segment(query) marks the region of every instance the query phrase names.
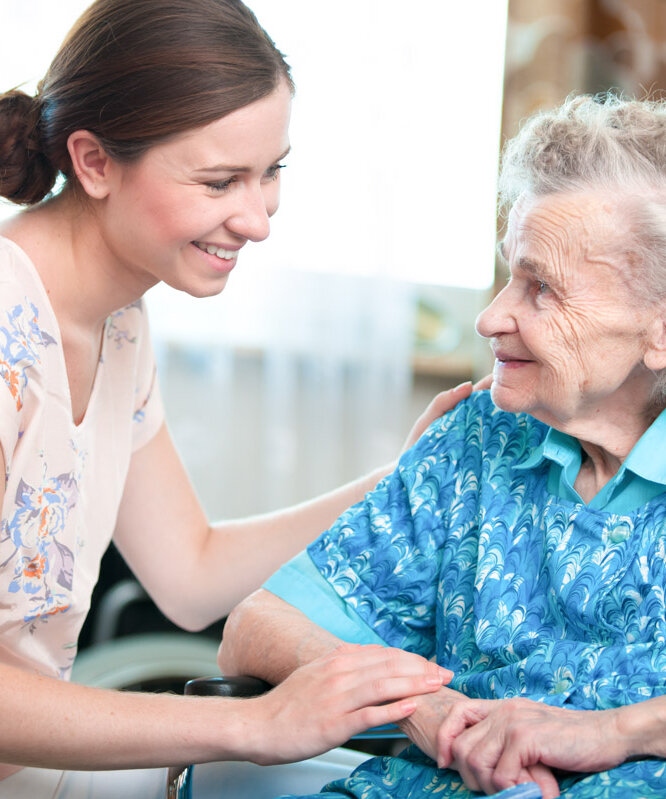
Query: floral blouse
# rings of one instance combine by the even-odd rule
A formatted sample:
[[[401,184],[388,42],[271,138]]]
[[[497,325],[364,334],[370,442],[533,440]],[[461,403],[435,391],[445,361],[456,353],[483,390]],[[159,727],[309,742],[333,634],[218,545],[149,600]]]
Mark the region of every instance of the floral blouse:
[[[122,309],[106,320],[93,390],[85,416],[77,426],[74,422],[59,326],[39,275],[26,254],[12,241],[0,237],[0,443],[6,467],[4,500],[0,525],[0,661],[60,678],[69,677],[80,631],[98,575],[99,563],[113,532],[132,452],[148,442],[162,424],[163,416],[145,310],[141,301]]]

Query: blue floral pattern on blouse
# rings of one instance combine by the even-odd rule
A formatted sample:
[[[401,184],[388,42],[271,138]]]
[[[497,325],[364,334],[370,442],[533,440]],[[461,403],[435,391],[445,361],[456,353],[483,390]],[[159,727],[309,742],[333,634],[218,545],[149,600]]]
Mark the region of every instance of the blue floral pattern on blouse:
[[[428,429],[418,444],[402,457],[399,467],[307,549],[313,562],[343,600],[390,645],[416,652],[455,671],[451,687],[475,698],[523,697],[574,709],[606,709],[666,694],[666,493],[627,514],[610,513],[560,499],[547,492],[547,463],[532,470],[513,469],[541,443],[549,428],[527,415],[506,413],[494,407],[487,392],[476,393]],[[465,788],[456,772],[440,768],[413,746],[400,756],[375,758],[360,766],[351,776],[327,786],[321,798],[414,799],[478,796]],[[666,796],[666,774],[664,761],[630,762],[602,774],[576,775],[561,782],[562,796],[580,799],[654,798]]]

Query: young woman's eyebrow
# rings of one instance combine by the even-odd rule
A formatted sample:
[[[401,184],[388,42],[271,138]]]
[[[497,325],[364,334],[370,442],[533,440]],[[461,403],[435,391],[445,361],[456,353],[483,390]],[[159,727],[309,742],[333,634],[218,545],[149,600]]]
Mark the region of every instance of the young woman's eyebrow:
[[[212,166],[204,167],[194,170],[195,174],[225,172],[246,173],[251,171],[251,168],[247,166],[238,166],[223,164],[217,164]],[[277,163],[286,157],[292,148],[288,147],[285,151],[274,159],[273,163]]]

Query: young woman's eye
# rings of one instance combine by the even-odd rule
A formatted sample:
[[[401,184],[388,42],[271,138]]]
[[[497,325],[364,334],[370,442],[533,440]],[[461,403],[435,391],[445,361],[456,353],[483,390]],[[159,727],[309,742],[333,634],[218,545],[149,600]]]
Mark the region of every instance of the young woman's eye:
[[[229,189],[232,184],[236,182],[237,178],[230,178],[223,181],[206,182],[208,183],[204,184],[209,188],[215,192],[219,192],[221,193]]]
[[[264,174],[266,179],[271,180],[275,180],[279,175],[280,170],[287,166],[283,164],[275,164],[267,169]]]

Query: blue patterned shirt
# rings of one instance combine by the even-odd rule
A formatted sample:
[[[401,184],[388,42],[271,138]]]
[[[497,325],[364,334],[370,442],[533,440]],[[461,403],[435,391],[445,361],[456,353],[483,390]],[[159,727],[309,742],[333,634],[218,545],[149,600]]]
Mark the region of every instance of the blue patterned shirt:
[[[666,692],[666,458],[663,454],[664,413],[640,440],[617,475],[587,506],[574,491],[572,462],[580,464],[579,446],[530,416],[503,412],[494,406],[488,392],[478,392],[435,422],[413,448],[403,455],[396,470],[344,514],[301,555],[273,576],[264,586],[347,640],[382,642],[432,658],[455,673],[451,687],[472,697],[503,698],[518,695],[560,706],[582,709],[603,709],[640,701]]]

